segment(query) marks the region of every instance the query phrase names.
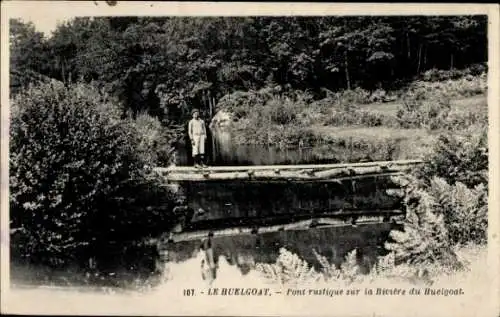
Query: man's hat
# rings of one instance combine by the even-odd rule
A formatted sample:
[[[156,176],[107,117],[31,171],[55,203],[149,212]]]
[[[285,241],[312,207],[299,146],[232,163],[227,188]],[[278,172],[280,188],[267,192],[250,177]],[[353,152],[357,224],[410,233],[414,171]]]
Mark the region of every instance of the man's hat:
[[[191,111],[191,115],[195,113],[196,112],[200,113],[199,112],[199,110],[195,108],[196,109],[192,109]]]

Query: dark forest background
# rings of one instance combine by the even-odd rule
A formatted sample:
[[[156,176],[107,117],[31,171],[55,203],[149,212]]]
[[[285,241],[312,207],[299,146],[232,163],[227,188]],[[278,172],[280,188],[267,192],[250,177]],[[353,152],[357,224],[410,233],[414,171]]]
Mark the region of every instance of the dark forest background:
[[[279,86],[283,90],[307,90],[317,98],[324,97],[324,89],[335,91],[360,87],[372,91],[376,89],[397,90],[429,69],[452,70],[475,66],[478,74],[485,70],[482,66],[487,60],[487,16],[466,16],[452,17],[415,16],[381,17],[366,16],[362,17],[316,17],[174,18],[127,17],[111,18],[78,18],[59,25],[50,37],[45,37],[31,25],[14,19],[11,24],[11,88],[14,93],[30,82],[31,76],[44,76],[62,81],[66,85],[76,82],[95,82],[120,98],[124,111],[135,114],[143,110],[158,118],[165,124],[176,122],[193,107],[198,107],[213,115],[218,99],[235,91],[247,91]]]

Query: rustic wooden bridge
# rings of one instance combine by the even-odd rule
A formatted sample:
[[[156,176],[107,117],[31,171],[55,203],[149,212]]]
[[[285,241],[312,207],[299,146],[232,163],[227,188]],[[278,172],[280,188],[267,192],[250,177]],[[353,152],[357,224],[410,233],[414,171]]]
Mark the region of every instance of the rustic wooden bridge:
[[[192,182],[248,180],[273,181],[325,181],[360,178],[378,176],[386,176],[400,174],[404,173],[423,163],[421,160],[402,160],[398,161],[383,161],[356,163],[303,165],[275,165],[253,166],[213,166],[205,168],[197,168],[189,166],[175,166],[164,168],[159,167],[152,170],[164,177],[167,182],[179,182],[183,181]]]
[[[236,202],[225,196],[219,197],[217,192],[206,192],[201,200],[199,195],[207,189],[195,191],[182,223],[167,235],[169,240],[176,241],[195,240],[206,236],[211,232],[218,236],[225,235],[236,235],[287,230],[296,230],[321,226],[338,226],[387,222],[397,220],[404,216],[403,211],[391,208],[359,209],[353,206],[337,208],[334,203],[324,202],[329,208],[322,210],[307,209],[304,205],[301,211],[298,205],[288,206],[290,212],[286,214],[274,213],[263,215],[248,216],[241,218],[225,211],[228,205],[233,207]],[[205,168],[197,168],[190,166],[173,166],[166,168],[153,168],[154,172],[162,176],[166,184],[187,183],[188,187],[192,184],[198,187],[209,188],[214,187],[209,182],[237,182],[233,185],[253,182],[272,183],[299,183],[334,182],[353,181],[357,179],[383,177],[399,175],[406,173],[422,164],[422,160],[400,160],[354,163],[294,165],[236,166],[213,166]],[[343,195],[334,191],[333,195]],[[243,207],[243,209],[252,209],[253,207]],[[223,192],[234,186],[226,187]],[[272,205],[267,197],[266,202]]]

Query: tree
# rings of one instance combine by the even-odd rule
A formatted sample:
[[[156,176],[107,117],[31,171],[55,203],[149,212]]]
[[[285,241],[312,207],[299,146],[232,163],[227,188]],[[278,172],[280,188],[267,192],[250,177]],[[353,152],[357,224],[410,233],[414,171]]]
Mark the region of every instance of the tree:
[[[39,81],[48,81],[45,75],[47,72],[47,64],[50,59],[47,50],[47,44],[45,39],[43,33],[36,31],[35,26],[31,23],[25,23],[18,19],[12,19],[10,22],[9,36],[10,52],[10,81],[11,93],[16,93],[30,83],[35,83]]]
[[[172,219],[172,195],[153,180],[149,180],[143,168],[147,158],[141,146],[142,137],[132,123],[120,119],[120,111],[106,95],[84,85],[73,85],[67,89],[59,82],[31,88],[17,96],[13,104],[10,146],[10,206],[13,253],[36,262],[52,265],[62,265],[72,260],[83,260],[92,255],[99,256],[101,250],[116,241],[132,240],[168,227]]]
[[[236,91],[255,91],[267,87],[281,86],[283,91],[310,90],[319,98],[323,87],[333,91],[360,88],[370,89],[383,88],[388,90],[401,88],[395,82],[409,81],[431,68],[444,69],[455,69],[486,61],[486,16],[446,16],[372,17],[368,16],[338,17],[172,17],[164,18],[140,17],[77,18],[58,26],[52,37],[45,39],[30,26],[13,22],[11,37],[17,39],[11,55],[15,69],[27,69],[66,83],[79,81],[96,82],[109,92],[119,97],[123,107],[123,113],[136,115],[145,111],[158,118],[166,125],[177,124],[185,119],[191,107],[201,108],[210,113],[219,99]]]

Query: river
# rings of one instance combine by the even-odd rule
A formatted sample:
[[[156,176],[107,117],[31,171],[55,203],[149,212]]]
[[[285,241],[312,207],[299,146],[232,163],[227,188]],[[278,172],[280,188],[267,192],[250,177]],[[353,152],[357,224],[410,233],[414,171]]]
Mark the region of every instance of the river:
[[[315,267],[320,265],[314,252],[327,257],[332,263],[340,264],[348,252],[356,249],[359,263],[366,273],[377,257],[384,253],[383,243],[387,240],[389,232],[398,225],[381,216],[378,221],[356,224],[351,221],[359,215],[373,212],[375,216],[387,214],[401,208],[399,199],[387,195],[386,190],[395,188],[388,178],[372,178],[361,181],[321,182],[235,182],[185,183],[179,185],[195,213],[191,223],[187,223],[184,230],[189,233],[199,233],[197,237],[175,242],[160,237],[147,247],[129,247],[126,255],[109,255],[114,265],[98,277],[86,280],[85,287],[96,285],[123,288],[133,288],[152,277],[158,278],[165,274],[164,269],[172,264],[179,265],[197,259],[200,253],[200,247],[209,229],[215,233],[212,242],[215,259],[223,258],[231,266],[235,266],[243,276],[254,269],[257,263],[276,263],[281,248],[286,248]],[[234,145],[228,133],[221,133],[215,138],[209,138],[207,150],[210,165],[257,165],[331,163],[348,161],[343,149],[329,151],[319,159],[317,148],[281,148],[277,146]],[[33,273],[29,268],[17,268],[12,271],[15,279],[21,284],[29,283],[74,285],[79,283],[77,270],[70,273],[49,271]],[[191,164],[189,149],[182,145],[177,152],[177,164],[182,165]],[[299,225],[285,230],[285,226],[312,219],[320,219],[315,226]],[[221,234],[225,229],[252,228],[251,232]],[[326,218],[340,220],[334,225],[330,222],[322,223]],[[351,158],[362,154],[350,152]],[[276,230],[266,230],[273,225]]]
[[[191,222],[184,227],[185,231],[192,232],[195,237],[186,241],[170,242],[164,241],[160,243],[165,262],[183,263],[198,256],[201,245],[210,230],[216,234],[211,239],[215,260],[222,256],[226,262],[237,267],[243,275],[254,269],[257,263],[275,263],[278,257],[280,248],[286,248],[315,267],[320,265],[314,251],[326,257],[333,263],[339,265],[350,251],[356,249],[359,263],[366,273],[377,257],[384,253],[383,243],[387,240],[390,230],[396,228],[397,224],[381,220],[358,225],[348,223],[357,215],[382,215],[401,210],[399,199],[386,194],[387,190],[397,188],[388,178],[367,178],[363,181],[347,180],[336,182],[255,182],[249,181],[185,183],[181,184],[190,205],[195,212]],[[278,146],[244,145],[233,144],[230,133],[218,132],[215,137],[208,137],[207,160],[212,165],[260,165],[334,163],[348,161],[345,149],[332,149],[326,154],[318,155],[318,148],[283,148]],[[303,220],[320,219],[324,218],[340,220],[333,226],[331,220],[322,225],[321,221],[314,227],[297,225],[285,231],[286,224],[299,223]],[[183,165],[191,164],[189,148],[181,147],[178,151],[178,164]],[[253,228],[250,232],[241,230],[235,234],[237,228]],[[362,157],[362,153],[351,153],[351,157]],[[270,232],[265,229],[273,226],[278,229]],[[228,228],[234,229],[231,234],[226,232]]]

